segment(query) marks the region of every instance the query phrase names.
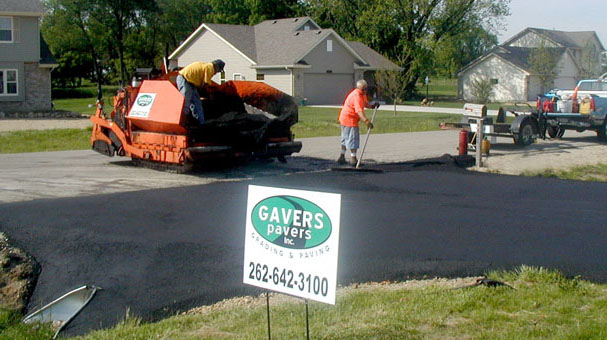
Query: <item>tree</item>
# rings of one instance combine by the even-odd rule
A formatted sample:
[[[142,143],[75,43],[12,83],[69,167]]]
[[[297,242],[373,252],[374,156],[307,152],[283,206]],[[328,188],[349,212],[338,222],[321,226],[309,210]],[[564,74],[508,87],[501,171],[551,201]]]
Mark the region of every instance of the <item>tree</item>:
[[[601,61],[601,57],[599,52],[595,45],[589,42],[588,42],[582,50],[581,52],[580,65],[580,73],[579,75],[580,79],[586,79],[595,78],[599,76],[601,71],[600,65]]]
[[[126,83],[128,74],[125,61],[125,42],[133,27],[137,25],[144,25],[149,24],[145,19],[147,12],[157,13],[158,9],[155,1],[143,0],[91,0],[88,5],[93,9],[91,14],[96,20],[104,25],[110,34],[109,39],[109,46],[115,49],[118,57],[118,64],[117,66],[121,82]]]
[[[86,77],[97,82],[99,91],[104,78],[102,64],[107,55],[104,51],[103,44],[105,30],[102,24],[95,20],[91,14],[91,8],[87,0],[49,0],[45,2],[48,13],[44,18],[41,26],[41,30],[46,41],[60,64],[58,78],[67,78],[65,82],[59,81],[66,85],[71,77]]]
[[[497,35],[481,26],[474,26],[454,36],[450,35],[437,44],[437,48],[434,49],[433,70],[433,74],[449,78],[454,78],[458,70],[484,54],[498,45],[498,40]]]
[[[552,88],[555,80],[559,73],[559,67],[558,65],[561,54],[560,49],[547,47],[543,41],[538,48],[532,49],[529,55],[528,62],[529,63],[531,72],[538,77],[541,89],[541,94]]]
[[[156,0],[159,10],[159,15],[153,24],[157,26],[157,34],[159,34],[159,42],[162,53],[166,56],[173,50],[179,46],[201,23],[208,21],[213,9],[209,0]]]
[[[381,69],[376,71],[375,75],[375,79],[377,83],[378,89],[380,93],[384,94],[393,100],[394,110],[394,116],[396,116],[396,105],[400,98],[403,93],[404,87],[404,83],[402,80],[402,71],[396,70]]]
[[[403,54],[405,58],[400,65],[403,69],[405,77],[405,91],[409,96],[413,93],[419,77],[432,72],[434,52],[441,41],[458,35],[472,27],[482,27],[491,31],[502,17],[509,14],[509,0],[372,0],[363,1],[355,0],[311,0],[307,2],[315,19],[322,25],[333,28],[347,39],[362,41],[393,59]]]

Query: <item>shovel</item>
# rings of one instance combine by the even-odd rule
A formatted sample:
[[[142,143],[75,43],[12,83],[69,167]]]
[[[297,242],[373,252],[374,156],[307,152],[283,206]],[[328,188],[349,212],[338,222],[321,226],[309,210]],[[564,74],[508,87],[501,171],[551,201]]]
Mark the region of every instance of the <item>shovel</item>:
[[[358,169],[360,168],[361,161],[363,157],[364,152],[366,148],[367,143],[369,139],[370,133],[372,129],[368,127],[365,140],[362,151],[355,168]],[[373,124],[375,116],[377,111],[377,107],[375,107],[374,110],[371,120],[371,124]]]

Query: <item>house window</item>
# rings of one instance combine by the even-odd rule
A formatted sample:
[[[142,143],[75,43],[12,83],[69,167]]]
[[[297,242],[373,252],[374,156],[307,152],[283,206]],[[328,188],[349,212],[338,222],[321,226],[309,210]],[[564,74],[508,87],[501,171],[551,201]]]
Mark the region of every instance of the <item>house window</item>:
[[[310,26],[309,25],[305,25],[304,27],[304,31],[309,31],[310,30]]]
[[[264,74],[257,74],[256,80],[257,79],[259,81],[263,81],[265,79]]]
[[[5,69],[0,69],[0,96],[14,96],[18,95],[18,85],[17,70]]]
[[[243,80],[242,74],[240,73],[234,73],[233,76],[233,80]]]
[[[499,81],[498,80],[498,79],[493,78],[491,79],[490,80],[491,84],[496,85],[497,85]]]
[[[0,42],[13,42],[13,25],[12,18],[10,17],[0,17]]]
[[[222,71],[220,75],[220,84],[224,84],[226,81],[226,75],[225,71]]]
[[[327,52],[331,52],[333,51],[332,44],[332,40],[327,40]]]

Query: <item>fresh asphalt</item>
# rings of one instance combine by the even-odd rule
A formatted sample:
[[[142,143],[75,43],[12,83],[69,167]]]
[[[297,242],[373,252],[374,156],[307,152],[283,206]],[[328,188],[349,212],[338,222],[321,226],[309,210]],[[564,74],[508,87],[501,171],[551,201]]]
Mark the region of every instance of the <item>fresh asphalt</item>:
[[[113,325],[128,312],[152,321],[197,306],[216,302],[225,298],[260,293],[257,289],[242,285],[245,219],[247,188],[251,184],[337,193],[342,194],[338,284],[426,277],[455,277],[482,274],[495,269],[512,269],[522,264],[558,269],[570,276],[576,275],[598,282],[607,282],[607,232],[604,200],[607,184],[497,175],[464,171],[449,156],[423,161],[377,165],[383,173],[322,171],[261,176],[256,179],[68,198],[43,199],[0,204],[0,230],[6,233],[15,245],[29,252],[41,263],[42,271],[29,307],[34,309],[83,284],[91,284],[104,288],[68,328],[68,334],[76,334]]]

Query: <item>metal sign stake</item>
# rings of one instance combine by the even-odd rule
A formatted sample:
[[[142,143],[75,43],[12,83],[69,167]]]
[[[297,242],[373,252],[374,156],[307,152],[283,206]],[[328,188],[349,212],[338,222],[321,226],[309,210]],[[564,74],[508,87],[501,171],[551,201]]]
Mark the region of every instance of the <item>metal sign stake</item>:
[[[269,295],[269,291],[270,290],[266,291],[267,313],[267,317],[268,331],[268,339],[271,340],[271,335],[270,316],[270,312]]]
[[[309,316],[308,303],[308,299],[305,299],[306,313],[306,330],[307,340],[310,340],[309,323]]]

